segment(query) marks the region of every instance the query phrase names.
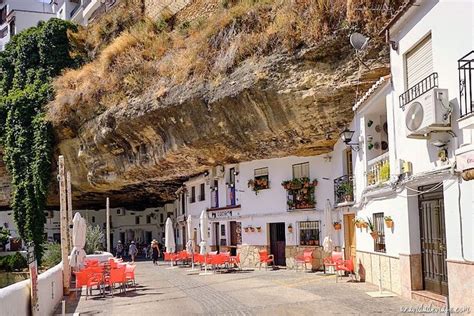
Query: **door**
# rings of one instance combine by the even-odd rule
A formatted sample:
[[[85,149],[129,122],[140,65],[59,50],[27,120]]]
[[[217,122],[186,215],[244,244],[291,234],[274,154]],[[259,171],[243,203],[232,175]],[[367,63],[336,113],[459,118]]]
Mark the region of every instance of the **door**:
[[[145,240],[146,244],[151,244],[152,238],[152,232],[150,231],[146,231],[145,234]]]
[[[355,265],[356,251],[356,240],[355,227],[354,222],[355,214],[347,214],[343,216],[344,222],[344,234],[345,246],[344,250],[346,259],[352,258],[352,259]]]
[[[286,244],[285,227],[285,223],[270,223],[270,253],[274,255],[275,264],[278,265],[285,266],[286,264],[285,250]]]
[[[446,262],[447,254],[446,241],[443,192],[442,189],[420,195],[419,199],[420,221],[420,233],[421,243],[423,279],[424,289],[442,295],[448,295],[447,267]],[[426,191],[434,186],[419,187],[419,191]]]
[[[216,249],[214,250],[219,251],[220,247],[219,246],[220,242],[220,238],[219,233],[220,235],[219,227],[219,223],[213,223],[214,227],[214,244],[216,248]]]
[[[237,226],[238,226],[236,221],[231,221],[230,224],[230,247],[231,245],[230,252],[231,250],[231,255],[235,256],[237,251],[238,237]]]
[[[120,232],[119,235],[119,239],[124,245],[126,241],[125,238],[125,234],[124,232]]]

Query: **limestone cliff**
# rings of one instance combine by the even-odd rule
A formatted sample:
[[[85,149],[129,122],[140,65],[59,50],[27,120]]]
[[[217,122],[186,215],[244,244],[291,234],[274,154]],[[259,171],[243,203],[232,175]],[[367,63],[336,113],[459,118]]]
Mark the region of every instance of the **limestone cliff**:
[[[111,98],[129,82],[117,80],[115,87],[109,89],[101,83],[116,75],[117,57],[105,67],[95,61],[85,67],[91,67],[90,78],[67,85],[60,81],[57,99],[52,103],[51,110],[57,138],[57,153],[63,154],[72,173],[76,204],[89,205],[101,203],[105,195],[113,196],[113,204],[149,205],[173,199],[173,193],[184,179],[218,164],[292,155],[316,155],[330,151],[340,131],[352,118],[352,108],[357,91],[362,92],[381,76],[388,73],[388,52],[380,39],[374,39],[362,58],[369,67],[361,67],[347,38],[354,28],[335,29],[342,21],[328,21],[325,33],[308,41],[302,40],[288,48],[276,35],[273,46],[256,53],[251,53],[215,75],[217,64],[242,42],[243,34],[256,33],[242,26],[251,14],[257,14],[258,27],[267,27],[262,19],[275,19],[273,8],[263,5],[254,11],[247,11],[240,16],[239,24],[229,23],[222,27],[226,32],[216,32],[204,42],[215,49],[204,58],[212,58],[212,68],[207,75],[198,76],[195,69],[182,80],[174,80],[173,73],[165,75],[159,71],[143,74],[138,93],[126,93],[120,98]],[[166,32],[173,34],[183,30],[183,24],[202,18],[199,14],[201,1],[191,1],[190,5],[174,17]],[[170,48],[152,61],[155,69],[162,69],[159,63],[171,63],[177,49]],[[101,88],[88,96],[83,88],[85,83]],[[357,26],[369,18],[382,24],[384,17],[358,17]],[[218,6],[206,13],[208,21],[213,20],[214,11],[225,10]],[[148,50],[146,42],[138,42],[141,55]],[[126,50],[120,58],[137,52],[136,46],[130,50]],[[68,108],[62,119],[57,119],[57,112]],[[53,191],[49,204],[55,204],[56,199]],[[347,17],[350,13],[345,8],[341,15]],[[0,205],[8,201],[0,195]],[[189,33],[181,36],[191,41]]]

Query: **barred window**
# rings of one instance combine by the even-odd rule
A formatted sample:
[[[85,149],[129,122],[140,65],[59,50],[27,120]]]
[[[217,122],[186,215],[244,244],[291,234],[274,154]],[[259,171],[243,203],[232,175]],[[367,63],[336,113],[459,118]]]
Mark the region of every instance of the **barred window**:
[[[307,245],[316,246],[320,245],[320,221],[306,221],[302,222],[299,222],[299,227],[300,245]]]
[[[377,232],[377,236],[374,240],[374,251],[378,252],[382,252],[385,253],[386,251],[385,243],[384,224],[384,213],[374,213],[373,216],[374,223],[375,229]]]

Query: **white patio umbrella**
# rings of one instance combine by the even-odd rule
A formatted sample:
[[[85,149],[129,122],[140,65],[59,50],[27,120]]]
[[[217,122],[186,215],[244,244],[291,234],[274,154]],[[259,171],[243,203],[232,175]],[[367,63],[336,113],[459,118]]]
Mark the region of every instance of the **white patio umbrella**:
[[[70,257],[70,266],[78,268],[82,265],[86,255],[84,248],[86,240],[86,228],[87,228],[85,219],[81,217],[80,213],[75,213],[73,220],[73,229],[72,236],[73,248]]]
[[[174,253],[176,247],[174,235],[173,224],[171,218],[168,217],[166,221],[165,228],[165,244],[166,252],[170,253]]]
[[[332,214],[332,210],[329,199],[327,199],[325,208],[324,213],[325,238],[324,239],[323,244],[323,248],[325,252],[330,252],[332,251],[334,246],[333,239],[333,231]]]
[[[201,212],[200,219],[200,232],[201,236],[200,249],[200,254],[205,256],[205,271],[204,273],[200,273],[200,275],[206,275],[211,274],[207,272],[207,265],[208,243],[208,215],[205,209]]]
[[[171,218],[168,217],[166,221],[165,228],[165,244],[166,252],[170,253],[174,253],[176,247],[174,235],[173,224]],[[173,267],[173,262],[171,259],[170,262],[171,267]]]
[[[187,229],[188,241],[186,246],[187,248],[188,253],[192,254],[191,255],[191,260],[192,266],[191,270],[194,270],[194,237],[192,223],[192,217],[190,214],[187,219]]]

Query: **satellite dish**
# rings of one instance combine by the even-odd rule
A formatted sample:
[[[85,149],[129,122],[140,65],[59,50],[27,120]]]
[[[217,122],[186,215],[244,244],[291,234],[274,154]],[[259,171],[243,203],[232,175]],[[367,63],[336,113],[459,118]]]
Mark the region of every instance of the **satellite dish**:
[[[356,33],[351,34],[350,38],[350,42],[353,47],[357,50],[361,50],[365,49],[368,43],[369,39],[369,38],[361,34],[356,32]]]
[[[405,117],[406,125],[407,129],[413,132],[419,129],[423,121],[423,118],[424,114],[422,105],[418,102],[413,102],[410,106],[406,114],[406,119]]]

